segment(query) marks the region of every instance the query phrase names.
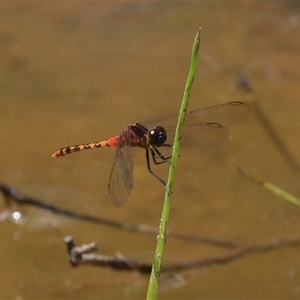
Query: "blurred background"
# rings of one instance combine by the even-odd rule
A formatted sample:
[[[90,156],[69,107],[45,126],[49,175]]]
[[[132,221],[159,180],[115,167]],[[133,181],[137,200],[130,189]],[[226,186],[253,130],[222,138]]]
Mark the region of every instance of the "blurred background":
[[[106,148],[82,152],[53,160],[50,155],[60,147],[105,139],[118,133],[130,123],[178,112],[189,67],[192,44],[198,27],[202,27],[199,64],[190,99],[190,110],[231,101],[246,101],[251,108],[250,116],[229,127],[233,139],[214,151],[180,160],[176,177],[169,227],[175,230],[216,238],[245,242],[259,243],[284,237],[300,237],[300,215],[298,209],[241,176],[231,163],[232,159],[253,176],[273,183],[299,197],[300,193],[298,164],[299,160],[300,62],[300,5],[296,3],[247,2],[231,3],[222,2],[180,3],[153,2],[137,3],[49,3],[0,3],[0,153],[1,157],[0,180],[35,198],[82,213],[136,224],[143,223],[158,227],[164,194],[163,186],[148,173],[144,164],[136,165],[134,188],[127,203],[120,210],[114,207],[107,196],[107,185],[115,149]],[[97,242],[103,255],[114,255],[117,251],[130,258],[152,263],[156,241],[155,236],[140,235],[62,217],[34,208],[14,205],[12,209],[22,214],[22,222],[14,222],[8,219],[1,222],[1,276],[0,299],[144,299],[147,291],[148,277],[132,272],[118,272],[105,268],[87,267],[71,268],[67,261],[63,236],[72,235],[78,244]],[[159,299],[227,299],[232,298],[255,299],[300,299],[300,266],[299,249],[293,247],[266,253],[252,254],[228,264],[181,272],[180,284],[163,280]],[[222,248],[168,239],[164,256],[164,265],[184,262],[223,253]],[[289,162],[275,144],[258,117],[253,99],[257,100],[260,108],[294,159],[294,163]],[[236,85],[246,75],[254,92],[251,97]],[[3,200],[0,209],[5,209]]]

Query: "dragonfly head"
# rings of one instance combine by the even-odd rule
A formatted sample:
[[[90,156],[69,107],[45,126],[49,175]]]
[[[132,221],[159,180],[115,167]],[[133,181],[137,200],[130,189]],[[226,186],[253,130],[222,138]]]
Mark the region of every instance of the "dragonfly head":
[[[167,135],[166,131],[163,127],[159,126],[156,127],[151,129],[150,129],[147,134],[147,138],[148,144],[152,146],[159,147],[163,145],[166,141],[167,139]]]

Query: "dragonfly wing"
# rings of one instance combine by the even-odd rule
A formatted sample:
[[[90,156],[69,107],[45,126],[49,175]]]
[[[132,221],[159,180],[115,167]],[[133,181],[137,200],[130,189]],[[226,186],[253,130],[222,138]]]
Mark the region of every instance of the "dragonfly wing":
[[[235,122],[245,117],[249,113],[250,109],[248,105],[242,102],[230,102],[188,112],[187,113],[182,132],[181,142],[183,152],[186,148],[186,152],[191,153],[196,153],[200,151],[207,151],[217,147],[230,138],[229,131],[224,127]],[[138,122],[149,129],[158,125],[164,127],[167,133],[167,139],[166,144],[173,145],[178,116],[178,114],[164,117],[142,122]],[[172,151],[169,146],[169,149],[162,149],[163,153]]]
[[[109,196],[116,207],[121,207],[126,201],[129,196],[131,190],[133,186],[133,165],[131,149],[130,133],[129,131],[125,131],[120,134],[119,142],[116,150],[115,157],[111,172],[109,181],[108,190]]]
[[[238,101],[234,102],[225,103],[201,109],[191,111],[187,113],[186,118],[185,126],[189,127],[192,126],[198,122],[203,123],[217,123],[223,126],[226,126],[236,122],[247,116],[250,111],[250,109],[248,105],[242,102],[236,102]]]
[[[206,123],[204,124],[198,124],[198,126],[192,127],[188,129],[184,127],[182,132],[181,139],[181,148],[180,148],[183,153],[187,153],[191,155],[196,154],[200,152],[207,152],[216,148],[231,138],[230,134],[227,128],[217,123]]]
[[[193,127],[200,123],[216,123],[222,125],[224,127],[240,120],[247,116],[249,114],[250,110],[249,106],[245,103],[236,101],[237,102],[230,102],[212,106],[187,112],[184,127]],[[167,129],[175,131],[176,126],[178,118],[178,114],[152,119],[145,121],[137,122],[149,129],[159,125]]]
[[[219,124],[215,123],[207,123],[201,124],[201,123],[196,126],[188,129],[185,126],[182,131],[180,152],[185,154],[192,155],[199,154],[199,152],[207,152],[214,149],[218,147],[222,144],[230,139],[230,134],[227,128]],[[172,154],[172,147],[166,146],[160,146],[159,150],[166,158]],[[168,140],[172,140],[172,144],[175,135],[175,131],[168,131]]]

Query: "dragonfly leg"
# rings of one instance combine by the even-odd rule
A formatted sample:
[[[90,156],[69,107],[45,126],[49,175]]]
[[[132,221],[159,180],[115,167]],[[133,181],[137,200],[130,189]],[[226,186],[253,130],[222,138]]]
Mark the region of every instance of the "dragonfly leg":
[[[169,161],[169,160],[172,156],[170,155],[166,157],[165,155],[160,153],[160,152],[157,148],[153,147],[150,148],[152,158],[154,163],[158,165],[159,164],[161,164]],[[157,161],[157,158],[160,158],[161,160],[162,161]]]
[[[146,149],[146,156],[147,168],[150,174],[157,178],[163,185],[166,185],[166,182],[158,176],[151,170],[149,154],[149,149]],[[156,160],[154,158],[155,154],[154,149],[150,148],[151,154],[154,161]],[[165,162],[164,160],[162,163]]]

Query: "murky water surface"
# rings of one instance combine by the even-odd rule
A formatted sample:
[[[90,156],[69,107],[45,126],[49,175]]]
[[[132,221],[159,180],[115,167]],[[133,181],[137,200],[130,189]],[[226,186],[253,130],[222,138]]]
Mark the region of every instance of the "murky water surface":
[[[216,238],[258,243],[285,237],[300,237],[300,214],[296,208],[239,175],[230,162],[232,158],[253,176],[273,183],[296,195],[300,195],[299,174],[295,163],[289,163],[278,149],[257,116],[255,105],[249,101],[250,96],[235,87],[238,73],[247,75],[262,110],[295,160],[299,164],[300,58],[300,8],[298,4],[220,3],[117,3],[0,3],[0,18],[0,149],[1,159],[0,180],[19,189],[25,194],[79,212],[135,224],[142,223],[158,226],[164,193],[162,185],[150,176],[143,165],[136,166],[134,188],[128,202],[120,209],[116,209],[109,200],[106,189],[115,149],[101,149],[75,154],[54,160],[50,156],[59,147],[104,139],[117,133],[132,122],[178,112],[189,65],[191,48],[196,31],[202,26],[199,66],[191,95],[190,108],[194,109],[225,102],[238,100],[247,101],[252,108],[251,114],[245,119],[231,126],[232,141],[212,152],[180,161],[172,203],[170,228],[190,233]],[[1,276],[0,299],[144,299],[149,278],[135,273],[113,271],[107,268],[83,267],[72,269],[67,263],[63,236],[72,235],[78,244],[98,242],[102,254],[113,255],[118,252],[133,259],[152,262],[156,239],[152,236],[139,235],[57,216],[35,208],[13,206],[23,214],[23,223],[17,224],[8,220],[1,222]],[[160,293],[160,299],[300,299],[300,269],[299,248],[294,247],[266,253],[252,254],[230,263],[180,273],[180,280],[175,281],[164,279]],[[223,254],[225,249],[169,239],[164,259],[166,265]]]

